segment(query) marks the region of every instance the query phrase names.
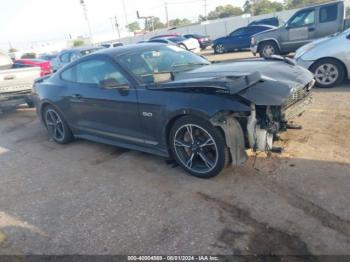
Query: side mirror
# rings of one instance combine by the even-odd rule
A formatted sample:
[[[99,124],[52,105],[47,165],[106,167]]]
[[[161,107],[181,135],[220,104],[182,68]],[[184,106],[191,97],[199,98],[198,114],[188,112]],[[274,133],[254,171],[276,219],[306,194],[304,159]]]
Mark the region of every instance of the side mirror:
[[[100,81],[99,86],[104,89],[120,89],[125,90],[130,88],[131,87],[127,84],[120,84],[116,79],[112,78],[107,78],[109,79],[102,80]]]

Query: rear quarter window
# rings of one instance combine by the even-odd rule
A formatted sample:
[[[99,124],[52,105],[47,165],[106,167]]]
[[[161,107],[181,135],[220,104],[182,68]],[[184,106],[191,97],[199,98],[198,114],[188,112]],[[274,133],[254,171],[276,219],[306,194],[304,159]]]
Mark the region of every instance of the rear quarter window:
[[[61,73],[61,79],[65,81],[72,82],[76,82],[75,73],[75,67],[71,67],[67,69]]]
[[[322,23],[334,21],[337,19],[338,13],[338,7],[335,3],[334,5],[325,6],[320,8],[319,20],[321,24]]]

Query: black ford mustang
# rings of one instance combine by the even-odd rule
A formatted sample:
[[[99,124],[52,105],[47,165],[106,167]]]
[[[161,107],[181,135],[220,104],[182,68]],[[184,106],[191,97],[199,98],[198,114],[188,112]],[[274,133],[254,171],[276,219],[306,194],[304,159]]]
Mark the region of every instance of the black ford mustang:
[[[229,63],[216,63],[212,64],[200,56],[174,46],[147,43],[103,50],[82,58],[66,66],[50,77],[39,79],[34,86],[33,96],[38,113],[53,140],[59,143],[68,143],[76,137],[147,152],[175,159],[179,165],[192,175],[204,178],[215,176],[228,164],[239,165],[246,160],[246,148],[257,150],[271,150],[275,133],[286,129],[288,120],[302,113],[306,104],[311,101],[311,90],[314,83],[312,74],[287,59],[277,58],[248,60]]]

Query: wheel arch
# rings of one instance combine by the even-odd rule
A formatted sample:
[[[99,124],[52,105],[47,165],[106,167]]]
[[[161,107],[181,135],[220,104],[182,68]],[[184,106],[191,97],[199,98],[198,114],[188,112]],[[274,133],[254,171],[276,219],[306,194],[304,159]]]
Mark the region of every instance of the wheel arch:
[[[277,39],[273,38],[267,38],[269,39],[265,39],[261,41],[258,43],[258,47],[257,50],[260,51],[261,46],[263,43],[270,42],[274,42],[277,46],[278,47],[280,52],[282,51],[281,48],[281,47]]]
[[[44,122],[44,111],[46,107],[51,106],[57,110],[64,118],[65,120],[66,118],[62,111],[50,101],[46,100],[42,102],[40,106],[40,116],[42,121]]]
[[[239,165],[245,162],[247,158],[245,151],[245,140],[243,130],[245,130],[240,121],[237,120],[237,116],[241,115],[242,112],[237,112],[233,110],[220,110],[211,116],[199,111],[189,111],[183,110],[182,112],[171,117],[167,123],[165,129],[165,136],[167,148],[171,157],[169,142],[169,138],[172,127],[177,120],[185,116],[192,115],[203,119],[211,123],[214,127],[218,129],[225,139],[225,143],[228,148],[233,145],[238,145],[238,148],[233,151],[230,150],[230,160],[233,165]],[[235,132],[230,132],[228,127],[230,127]],[[235,136],[231,134],[236,133]]]

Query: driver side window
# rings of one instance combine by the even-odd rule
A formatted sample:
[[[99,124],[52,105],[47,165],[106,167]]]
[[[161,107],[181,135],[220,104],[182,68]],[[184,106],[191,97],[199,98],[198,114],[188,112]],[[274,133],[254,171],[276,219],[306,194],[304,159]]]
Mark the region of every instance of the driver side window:
[[[97,59],[93,59],[81,62],[70,68],[64,71],[61,76],[63,80],[74,82],[82,84],[93,84],[98,85],[104,80],[114,79],[120,85],[124,84],[128,84],[128,80],[124,76],[115,66],[108,61]],[[71,75],[75,73],[75,76]]]
[[[230,35],[231,37],[240,36],[238,35],[243,35],[245,33],[245,29],[243,28],[239,29],[237,29],[237,30],[232,32]]]
[[[294,16],[289,23],[288,26],[293,28],[296,27],[301,27],[310,25],[315,23],[315,11],[314,9],[311,9],[307,10],[301,11]]]

